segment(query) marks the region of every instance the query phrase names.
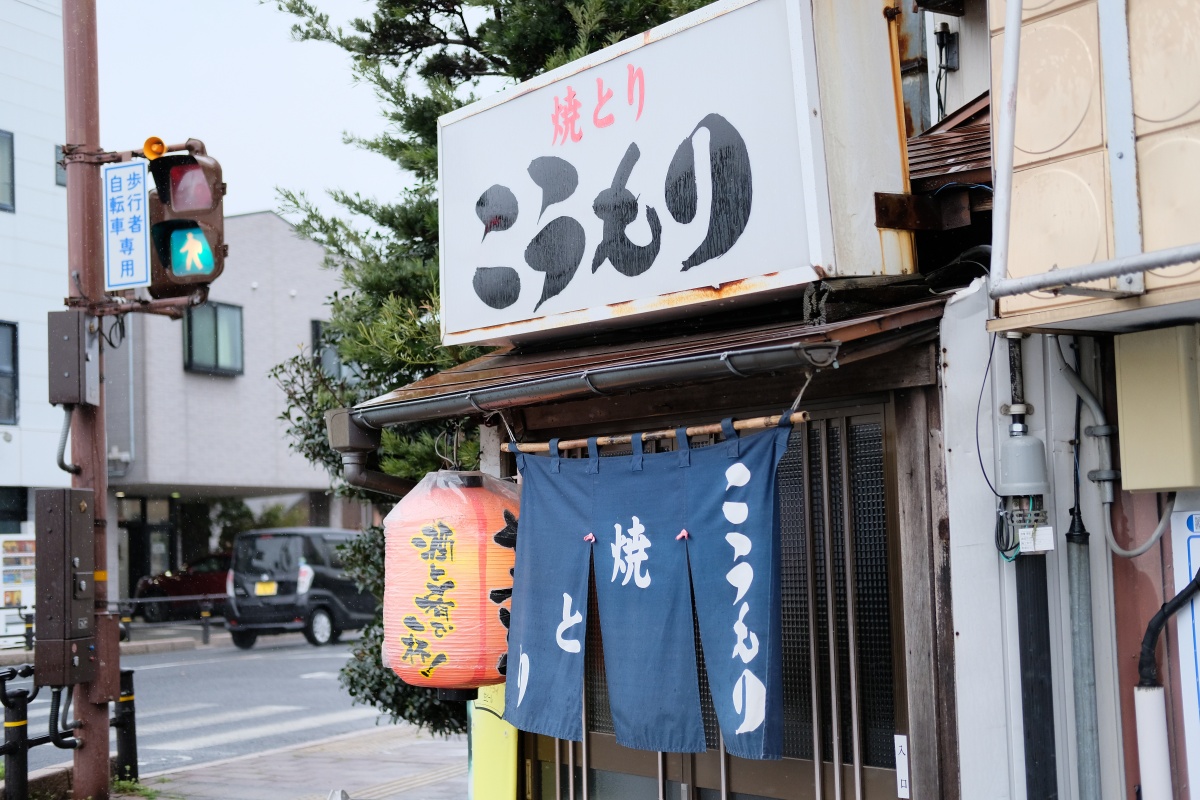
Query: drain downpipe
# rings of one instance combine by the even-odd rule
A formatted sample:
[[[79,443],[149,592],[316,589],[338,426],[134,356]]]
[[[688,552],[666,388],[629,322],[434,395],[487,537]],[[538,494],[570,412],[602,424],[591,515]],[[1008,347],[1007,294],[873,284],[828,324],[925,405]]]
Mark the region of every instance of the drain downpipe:
[[[341,455],[343,467],[343,478],[348,485],[395,497],[403,497],[414,487],[416,482],[369,468],[370,459],[380,445],[381,431],[361,428],[353,422],[350,409],[341,408],[328,411],[325,415],[328,436],[331,447]]]

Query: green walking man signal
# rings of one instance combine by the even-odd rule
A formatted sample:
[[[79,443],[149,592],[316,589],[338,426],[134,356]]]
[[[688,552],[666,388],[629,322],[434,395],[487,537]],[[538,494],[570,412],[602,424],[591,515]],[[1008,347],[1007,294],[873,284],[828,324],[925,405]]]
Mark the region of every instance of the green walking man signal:
[[[150,162],[149,168],[156,187],[149,195],[149,208],[151,248],[151,282],[149,293],[155,298],[184,296],[216,279],[222,272],[227,249],[223,236],[223,198],[226,192],[220,164],[208,155],[202,141],[191,139],[180,147],[169,147],[155,136],[146,141],[142,153]]]

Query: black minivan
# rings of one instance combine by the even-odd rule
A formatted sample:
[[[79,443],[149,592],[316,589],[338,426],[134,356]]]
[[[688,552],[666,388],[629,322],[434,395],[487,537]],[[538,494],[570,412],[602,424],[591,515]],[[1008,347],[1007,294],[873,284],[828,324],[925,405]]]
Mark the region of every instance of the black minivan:
[[[374,615],[377,605],[373,595],[359,590],[345,573],[337,548],[360,534],[356,531],[326,528],[282,528],[245,531],[235,538],[233,556],[226,583],[227,603],[225,619],[234,644],[241,649],[252,648],[258,636],[302,630],[309,642],[318,646],[337,641],[343,631],[361,629]]]

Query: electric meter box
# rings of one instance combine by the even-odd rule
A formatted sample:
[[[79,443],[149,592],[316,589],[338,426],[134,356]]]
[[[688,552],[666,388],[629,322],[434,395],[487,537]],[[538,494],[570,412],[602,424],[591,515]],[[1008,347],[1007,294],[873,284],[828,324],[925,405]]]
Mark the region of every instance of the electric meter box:
[[[94,495],[91,489],[39,489],[35,491],[36,581],[35,627],[37,638],[34,681],[37,686],[65,686],[94,680],[97,657],[95,642],[95,614]]]
[[[1115,356],[1122,487],[1128,491],[1172,491],[1200,487],[1200,325],[1195,324],[1119,335],[1115,337]]]

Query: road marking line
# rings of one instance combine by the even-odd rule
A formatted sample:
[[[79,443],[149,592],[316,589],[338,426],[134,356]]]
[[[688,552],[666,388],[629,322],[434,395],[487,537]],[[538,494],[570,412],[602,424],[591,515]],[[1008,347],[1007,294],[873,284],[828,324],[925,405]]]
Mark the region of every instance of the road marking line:
[[[465,763],[449,764],[441,769],[433,770],[375,786],[370,787],[356,791],[353,796],[355,800],[385,800],[393,795],[441,782],[464,775],[468,772],[468,765]]]
[[[205,716],[188,716],[147,725],[137,724],[137,734],[139,738],[147,736],[184,730],[193,731],[204,728],[289,712],[301,711],[302,707],[283,705],[264,705]]]
[[[156,669],[173,668],[236,661],[261,660],[265,656],[257,654],[252,654],[225,658],[202,659],[143,665],[136,667],[137,672]]]
[[[158,744],[139,743],[140,747],[149,750],[197,750],[211,747],[273,736],[378,716],[378,712],[373,709],[359,708],[345,711],[307,717],[298,716],[296,719],[285,722],[259,726]]]
[[[440,769],[417,774],[386,783],[353,790],[353,800],[385,800],[399,793],[438,783],[464,775],[468,772],[468,766],[464,763],[448,765]],[[296,800],[327,800],[328,794],[303,795]]]
[[[145,731],[146,726],[140,724],[144,720],[169,715],[176,716],[200,710],[217,707],[214,703],[198,703],[151,711],[137,711],[136,715],[139,725],[139,732]],[[40,706],[36,708],[30,707],[27,715],[30,720],[38,719],[48,721],[49,706]]]
[[[168,715],[177,715],[199,710],[216,707],[215,703],[198,703],[186,705],[173,706],[169,708],[152,711],[136,710],[136,716],[138,720],[142,720],[150,718]]]

